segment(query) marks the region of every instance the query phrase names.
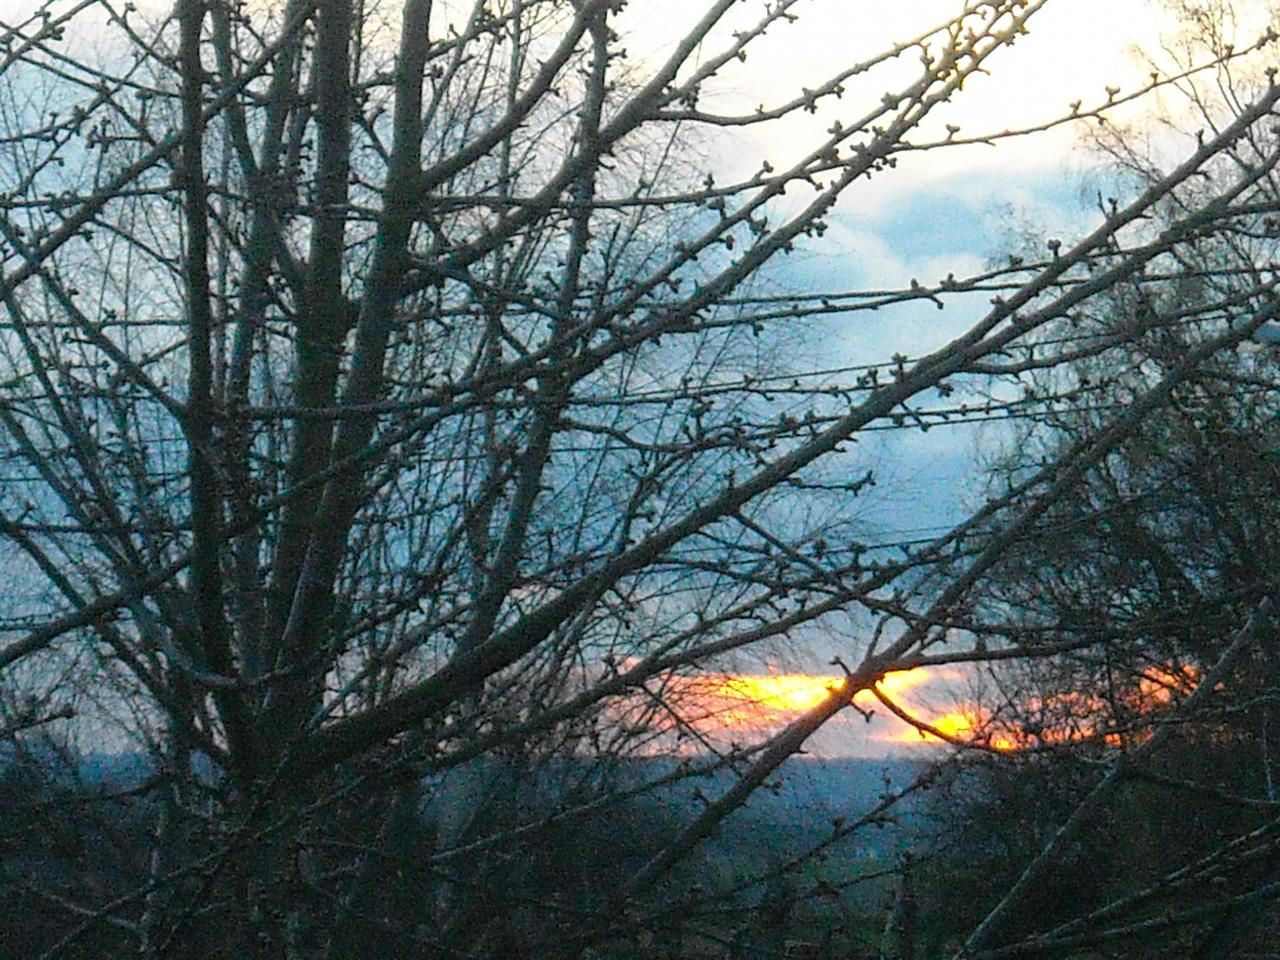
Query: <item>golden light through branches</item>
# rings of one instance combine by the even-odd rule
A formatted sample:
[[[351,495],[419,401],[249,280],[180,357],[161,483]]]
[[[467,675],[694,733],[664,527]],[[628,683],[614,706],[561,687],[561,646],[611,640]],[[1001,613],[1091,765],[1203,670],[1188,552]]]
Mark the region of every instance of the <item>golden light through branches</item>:
[[[890,753],[920,745],[967,744],[1003,753],[1094,740],[1113,748],[1144,739],[1150,732],[1140,727],[1121,733],[1104,719],[1115,712],[1095,697],[1085,697],[1077,691],[1061,691],[1021,703],[1024,718],[1042,716],[1043,722],[1027,723],[999,716],[960,692],[963,676],[957,671],[917,669],[887,673],[878,686],[881,693],[921,725],[913,726],[883,709],[871,690],[859,691],[853,702],[867,720],[876,724],[869,739]],[[702,734],[713,739],[780,727],[821,703],[844,683],[841,675],[777,671],[762,673],[713,673],[698,677],[674,678],[666,691],[687,721]],[[1137,717],[1152,717],[1176,705],[1194,687],[1199,676],[1193,667],[1153,663],[1139,675],[1124,708]]]

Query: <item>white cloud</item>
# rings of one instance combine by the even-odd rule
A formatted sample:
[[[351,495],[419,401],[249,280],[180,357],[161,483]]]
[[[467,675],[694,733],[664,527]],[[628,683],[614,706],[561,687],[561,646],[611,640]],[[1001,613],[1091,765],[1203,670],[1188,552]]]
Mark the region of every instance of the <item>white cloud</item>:
[[[962,136],[994,133],[1034,125],[1069,112],[1071,102],[1105,103],[1108,86],[1128,91],[1144,83],[1150,71],[1135,51],[1156,49],[1173,22],[1156,4],[1141,0],[1062,0],[1048,4],[1030,20],[1031,32],[990,59],[990,75],[973,77],[952,103],[940,107],[929,128],[941,132],[945,123],[959,124]],[[891,5],[838,0],[815,0],[795,7],[797,22],[778,26],[750,46],[747,61],[726,66],[699,103],[706,110],[743,113],[785,102],[805,88],[814,88],[849,64],[868,59],[896,42],[914,38],[955,13],[957,0],[919,0]],[[848,84],[849,93],[811,115],[800,115],[760,127],[713,132],[723,175],[750,176],[766,158],[776,169],[799,159],[836,119],[849,128],[888,91],[918,75],[918,52],[912,51]],[[901,169],[873,180],[860,193],[864,202],[879,207],[906,193],[929,187],[953,186],[973,177],[997,173],[1021,178],[1063,168],[1079,141],[1079,127],[1067,126],[1028,138],[1002,142],[998,146],[956,147],[903,158]],[[626,22],[629,48],[649,63],[659,63],[702,10],[678,0],[631,6],[636,11]],[[728,34],[753,22],[760,8],[750,3],[704,45],[704,57],[719,50]],[[1121,119],[1135,116],[1137,107],[1117,112]]]

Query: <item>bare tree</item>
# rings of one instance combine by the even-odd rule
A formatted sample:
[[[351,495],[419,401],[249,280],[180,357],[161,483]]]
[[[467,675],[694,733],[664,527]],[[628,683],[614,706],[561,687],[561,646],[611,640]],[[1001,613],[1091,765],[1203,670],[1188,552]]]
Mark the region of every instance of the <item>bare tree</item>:
[[[1118,951],[1127,957],[1161,956],[1173,944],[1188,957],[1230,956],[1271,940],[1278,864],[1275,836],[1275,645],[1276,363],[1269,335],[1260,342],[1217,354],[1171,390],[1168,404],[1148,416],[1045,513],[1035,534],[1010,547],[982,590],[980,617],[1009,620],[1009,629],[1062,645],[1058,656],[990,664],[984,697],[974,711],[987,757],[956,777],[957,790],[989,813],[995,796],[1019,811],[995,870],[1005,882],[950,923],[979,923],[965,945],[973,956],[1068,955],[1077,950]],[[1142,332],[1110,350],[1086,351],[1066,365],[1034,371],[1026,385],[1031,393],[1072,395],[1078,400],[1026,420],[994,471],[993,487],[1012,491],[1023,477],[1099,431],[1122,408],[1163,380],[1222,322],[1247,323],[1231,306],[1274,278],[1276,181],[1264,158],[1274,149],[1275,128],[1254,132],[1163,201],[1155,218],[1164,225],[1210,201],[1218,185],[1247,168],[1259,175],[1249,199],[1236,202],[1232,226],[1200,236],[1168,263],[1139,272],[1045,334],[1080,344],[1125,324]],[[1170,135],[1191,142],[1237,115],[1272,76],[1259,66],[1223,62],[1212,77],[1188,80],[1150,127],[1107,127],[1096,140],[1123,179],[1145,185],[1159,182],[1167,171]],[[1186,31],[1168,49],[1183,59],[1231,49],[1237,12],[1228,3],[1178,4]],[[956,846],[959,858],[982,847],[986,826]]]
[[[1185,250],[1238,224],[1280,159],[1269,131],[1280,90],[1270,84],[1129,200],[1111,202],[1086,236],[979,275],[878,291],[791,291],[776,262],[824,228],[839,201],[911,157],[1103,117],[1121,103],[1200,74],[1203,63],[1014,130],[958,131],[938,115],[1026,29],[1048,0],[969,0],[957,14],[812,84],[739,112],[718,82],[803,11],[798,1],[708,3],[656,56],[628,57],[619,0],[510,0],[463,5],[404,0],[394,12],[361,0],[291,0],[281,6],[180,0],[170,15],[107,0],[50,0],[3,27],[3,398],[3,533],[12,586],[0,652],[16,746],[33,767],[53,762],[18,726],[58,731],[69,752],[127,747],[149,752],[145,777],[116,791],[146,798],[154,835],[142,864],[126,823],[103,824],[123,852],[111,881],[19,870],[21,896],[66,920],[32,952],[248,953],[294,956],[422,952],[491,956],[553,941],[561,952],[597,951],[689,923],[712,944],[725,934],[683,864],[817,730],[893,670],[1054,654],[1068,641],[980,616],[973,597],[997,563],[1205,363],[1277,313],[1270,269],[1190,306],[1203,334],[1131,397],[952,530],[923,545],[864,543],[858,512],[874,477],[852,444],[869,430],[912,430],[1081,402],[1082,392],[977,398],[987,383],[1123,348],[1162,320],[1127,316],[1086,335],[1043,335],[1121,286],[1186,265]],[[845,682],[783,730],[738,745],[710,740],[689,680],[787,641],[818,643],[849,665]],[[990,297],[980,320],[922,355],[813,366],[783,350],[848,318],[899,305],[946,305]],[[601,839],[592,862],[534,870],[533,850],[554,831],[597,829],[666,783],[719,771],[647,844]],[[775,129],[808,130],[751,173],[727,181],[703,151]],[[1274,33],[1210,56],[1209,65],[1265,55]],[[1208,170],[1217,171],[1188,209],[1165,210]],[[637,777],[616,767],[627,756],[669,759]],[[836,827],[831,842],[876,820],[876,810]]]

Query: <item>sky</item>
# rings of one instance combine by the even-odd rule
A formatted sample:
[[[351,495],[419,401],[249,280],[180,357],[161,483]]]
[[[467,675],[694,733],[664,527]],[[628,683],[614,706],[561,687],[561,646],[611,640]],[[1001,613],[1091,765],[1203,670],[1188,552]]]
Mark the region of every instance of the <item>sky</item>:
[[[1090,218],[1084,187],[1094,159],[1075,126],[991,145],[960,147],[907,156],[897,170],[856,185],[830,217],[830,230],[786,263],[774,281],[794,291],[906,287],[914,277],[928,283],[949,274],[965,277],[1011,246],[1021,225],[1064,238],[1081,230]],[[999,132],[1067,112],[1072,101],[1103,102],[1109,86],[1128,91],[1143,83],[1151,70],[1140,51],[1159,57],[1161,39],[1173,36],[1174,23],[1157,0],[1055,0],[1031,20],[1031,33],[991,59],[991,75],[976,77],[936,121],[958,125],[964,135]],[[961,0],[809,0],[794,8],[799,17],[751,46],[748,60],[725,69],[702,107],[746,111],[790,97],[801,87],[816,87],[837,70],[920,33],[957,11]],[[929,535],[962,516],[976,452],[1000,440],[992,428],[966,427],[880,434],[865,450],[879,472],[877,493],[866,518],[867,527],[887,539]],[[927,305],[865,315],[836,327],[829,347],[834,365],[883,360],[895,353],[917,355],[950,339],[973,320],[980,305],[950,307],[943,315]],[[760,675],[718,679],[726,728],[784,722],[822,697],[833,674],[795,674],[796,663],[764,665]],[[821,110],[818,115],[717,136],[710,150],[721,183],[754,172],[766,158],[778,169],[831,124],[834,114]],[[706,4],[681,0],[634,0],[619,27],[630,55],[640,63],[660,61]],[[834,755],[874,755],[902,750],[920,738],[879,709],[870,724],[851,710],[820,736],[816,749]],[[891,686],[914,710],[958,733],[970,719],[958,705],[973,677],[954,670],[894,678]],[[896,76],[892,65],[851,90],[837,107],[848,116],[859,99],[874,103]],[[760,3],[747,3],[729,30],[743,27],[758,14]],[[913,74],[919,64],[909,55],[901,68]],[[1129,110],[1119,118],[1141,122],[1141,111]],[[147,0],[142,7],[166,9],[164,0]]]
[[[780,287],[802,291],[906,288],[914,277],[925,283],[973,274],[1016,242],[1015,230],[1031,224],[1046,237],[1078,233],[1089,218],[1084,189],[1087,171],[1095,161],[1077,127],[1065,126],[1036,136],[905,156],[897,169],[851,187],[830,218],[828,232],[788,259],[776,277]],[[1071,102],[1104,103],[1108,88],[1136,89],[1150,74],[1139,50],[1156,51],[1174,25],[1159,3],[1148,0],[1056,0],[1032,18],[1030,33],[990,60],[991,75],[974,77],[934,123],[959,125],[963,135],[1000,132],[1068,113]],[[960,0],[922,0],[893,4],[835,0],[812,0],[793,8],[798,20],[769,32],[751,51],[747,61],[724,71],[716,80],[718,95],[703,98],[704,108],[748,111],[789,98],[798,88],[815,87],[843,67],[921,33],[956,12]],[[880,434],[871,454],[881,474],[871,523],[882,530],[921,535],[956,520],[964,507],[958,493],[962,478],[972,474],[972,452],[989,429],[962,428],[907,434]],[[915,76],[919,62],[909,54],[901,66],[874,70],[866,83],[812,117],[800,116],[758,131],[716,133],[721,182],[756,171],[763,159],[781,170],[840,117],[846,123],[901,75]],[[915,357],[950,340],[974,320],[985,303],[953,304],[942,314],[927,304],[856,316],[832,326],[832,364],[883,361],[897,353]],[[666,0],[633,5],[627,49],[656,60],[704,5]],[[759,6],[744,3],[743,21],[729,28],[745,26]],[[1137,119],[1132,109],[1118,119]]]
[[[835,211],[827,234],[787,264],[780,281],[793,289],[820,291],[906,287],[914,277],[926,282],[973,273],[1017,243],[1016,231],[1029,224],[1046,237],[1081,233],[1091,218],[1087,187],[1095,160],[1078,127],[1066,127],[991,146],[961,147],[908,158],[899,169],[857,186]],[[1175,34],[1175,25],[1159,3],[1142,0],[1059,0],[1034,17],[1030,34],[992,59],[990,76],[977,78],[937,122],[958,124],[965,135],[1017,128],[1069,110],[1071,102],[1103,103],[1109,86],[1131,91],[1147,80],[1151,68],[1146,55],[1167,62],[1160,43]],[[894,5],[817,0],[799,9],[799,21],[767,39],[736,72],[723,78],[722,108],[754,109],[802,86],[814,87],[843,64],[915,35],[957,9],[957,0],[922,0]],[[966,427],[880,434],[870,455],[880,473],[879,493],[866,521],[888,539],[930,534],[962,517],[977,454],[999,442],[998,428]],[[975,319],[981,305],[949,307],[943,316],[929,305],[859,316],[836,331],[837,364],[883,360],[897,352],[916,356],[952,338]],[[838,677],[829,673],[800,674],[779,662],[759,674],[713,679],[723,704],[724,736],[780,725],[818,702]],[[809,750],[827,756],[897,756],[935,746],[864,695],[856,702],[875,715],[846,710],[810,741]],[[980,679],[956,667],[889,677],[885,686],[909,711],[953,734],[969,733],[980,718],[965,706]],[[722,148],[724,180],[754,171],[765,158],[782,170],[792,144],[807,144],[832,122],[828,114],[756,135],[726,135]],[[647,4],[635,27],[640,50],[675,35],[679,18],[671,4]],[[1142,110],[1128,108],[1117,119],[1141,124]],[[841,639],[815,645],[815,662]]]
[[[694,697],[690,712],[707,711],[708,719],[702,724],[711,739],[724,745],[777,729],[824,700],[829,690],[840,683],[841,675],[777,672],[754,674],[710,674],[691,679],[689,695]],[[806,744],[808,754],[819,757],[880,757],[922,755],[941,746],[938,740],[921,733],[892,715],[868,690],[855,696],[856,710],[845,710],[827,722]],[[949,735],[959,738],[977,732],[984,723],[980,712],[965,705],[976,679],[957,667],[890,673],[879,686],[897,705]],[[990,742],[999,750],[1008,743],[994,732]]]

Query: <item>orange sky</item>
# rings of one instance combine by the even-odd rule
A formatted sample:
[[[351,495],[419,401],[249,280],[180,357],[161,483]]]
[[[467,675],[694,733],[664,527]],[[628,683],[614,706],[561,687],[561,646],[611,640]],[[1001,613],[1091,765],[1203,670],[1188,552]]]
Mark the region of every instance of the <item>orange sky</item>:
[[[687,716],[697,716],[696,726],[711,738],[737,739],[778,728],[820,703],[843,679],[842,675],[772,672],[768,673],[714,673],[679,681],[677,694]],[[923,735],[890,714],[868,690],[855,696],[855,705],[873,714],[869,721],[856,711],[843,711],[814,738],[813,751],[828,755],[880,755],[919,745],[940,742],[935,738]],[[953,688],[962,675],[955,669],[915,670],[887,674],[879,687],[900,706],[949,735],[962,736],[979,725],[976,716],[963,710]]]
[[[710,740],[739,740],[767,735],[823,701],[842,682],[842,676],[778,671],[765,673],[717,673],[677,679],[667,690],[685,719]],[[966,701],[966,672],[956,666],[889,673],[879,687],[899,707],[952,739],[977,739],[989,749],[1010,750],[1034,741],[993,726],[985,730],[990,718]],[[862,710],[845,710],[831,721],[807,745],[812,753],[829,756],[878,756],[941,744],[938,738],[918,730],[894,716],[868,691],[861,691],[853,701]],[[1069,726],[1046,729],[1034,742],[1098,738],[1116,746],[1123,741],[1119,734],[1096,728],[1096,717],[1106,714],[1105,706],[1083,692],[1064,691],[1042,704],[1029,700],[1025,705],[1033,715],[1040,708],[1077,717]],[[1194,689],[1197,676],[1195,669],[1152,665],[1139,677],[1133,707],[1143,713],[1167,705]]]

